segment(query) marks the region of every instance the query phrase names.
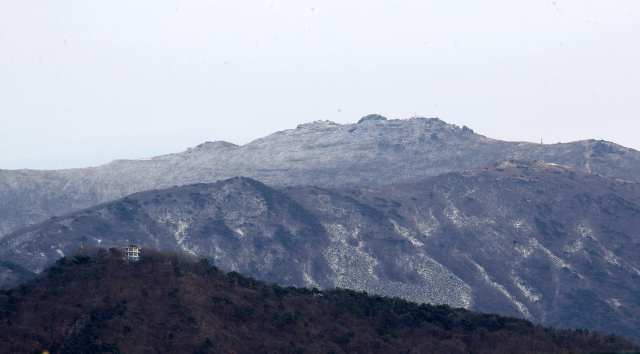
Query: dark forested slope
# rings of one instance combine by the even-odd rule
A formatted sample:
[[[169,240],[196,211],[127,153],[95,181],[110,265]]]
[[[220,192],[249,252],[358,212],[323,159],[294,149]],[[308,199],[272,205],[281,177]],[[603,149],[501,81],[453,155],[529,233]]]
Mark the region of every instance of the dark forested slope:
[[[39,277],[13,289],[0,291],[0,353],[35,353],[47,350],[54,354],[99,353],[128,354],[165,353],[413,353],[501,353],[604,352],[640,350],[633,340],[595,332],[546,328],[521,319],[472,312],[443,306],[419,305],[396,298],[387,298],[341,289],[321,291],[306,288],[282,287],[253,279],[235,272],[224,273],[204,260],[195,262],[178,255],[144,249],[141,262],[126,262],[118,249],[85,250],[59,260]]]

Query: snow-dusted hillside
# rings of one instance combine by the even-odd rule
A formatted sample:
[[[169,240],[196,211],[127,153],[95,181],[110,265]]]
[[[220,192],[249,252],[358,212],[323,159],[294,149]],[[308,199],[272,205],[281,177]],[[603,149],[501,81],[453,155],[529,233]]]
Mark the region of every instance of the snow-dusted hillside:
[[[54,216],[118,198],[139,191],[198,183],[208,183],[238,176],[249,177],[271,185],[304,185],[328,187],[378,185],[410,181],[455,171],[479,167],[514,158],[531,158],[584,170],[586,141],[551,145],[493,140],[435,118],[430,119],[420,118],[388,120],[376,115],[366,117],[356,124],[337,124],[326,120],[301,125],[296,128],[275,133],[242,146],[221,142],[206,143],[180,153],[137,160],[119,160],[94,168],[43,171],[35,170],[0,170],[0,235]],[[592,172],[632,181],[640,181],[640,153],[611,143],[590,141],[591,167]]]
[[[452,306],[523,317],[555,327],[594,328],[625,335],[638,333],[640,312],[640,184],[527,160],[514,160],[483,168],[451,173],[423,180],[384,186],[338,188],[267,186],[251,179],[236,178],[212,184],[201,184],[143,192],[18,230],[0,240],[0,259],[8,259],[36,271],[63,255],[76,251],[80,245],[118,247],[133,243],[159,249],[178,250],[206,258],[223,269],[240,271],[255,277],[285,285],[317,287],[342,287],[404,298],[419,302],[446,303]]]

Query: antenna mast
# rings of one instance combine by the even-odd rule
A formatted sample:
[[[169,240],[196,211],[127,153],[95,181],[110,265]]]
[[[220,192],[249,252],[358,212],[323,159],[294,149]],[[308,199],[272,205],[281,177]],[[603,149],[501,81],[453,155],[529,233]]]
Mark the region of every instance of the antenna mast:
[[[591,173],[589,162],[589,150],[588,139],[586,142],[585,163],[585,172],[587,173]]]

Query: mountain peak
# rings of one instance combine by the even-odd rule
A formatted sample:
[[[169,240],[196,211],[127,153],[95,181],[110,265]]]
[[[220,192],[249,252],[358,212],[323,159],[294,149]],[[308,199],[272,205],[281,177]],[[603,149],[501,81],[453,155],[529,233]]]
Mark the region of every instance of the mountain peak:
[[[239,146],[237,145],[229,142],[223,141],[216,141],[210,142],[212,141],[207,141],[196,146],[195,148],[201,148],[208,149],[215,148],[213,149],[224,148],[235,148]],[[190,147],[189,150],[191,149]]]
[[[297,127],[297,129],[312,128],[322,128],[334,126],[340,126],[340,124],[329,120],[317,120],[312,122],[300,124]]]
[[[388,119],[378,114],[370,114],[360,119],[358,123],[340,124],[326,119],[299,125],[297,129],[280,131],[241,146],[222,141],[206,142],[183,152],[136,160],[123,160],[93,168],[45,171],[24,170],[16,171],[0,170],[0,235],[5,235],[21,227],[78,209],[115,199],[139,191],[197,183],[206,183],[238,176],[250,177],[270,185],[314,185],[322,187],[374,186],[416,180],[445,173],[472,169],[514,159],[531,159],[570,167],[581,171],[585,170],[586,141],[550,145],[495,140],[475,133],[469,128],[447,123],[438,118],[413,117],[408,119]],[[640,152],[611,143],[590,140],[588,146],[590,171],[620,179],[640,182]]]
[[[386,120],[387,120],[387,118],[381,115],[377,114],[370,114],[361,118],[357,123],[358,124],[360,124],[366,121]]]

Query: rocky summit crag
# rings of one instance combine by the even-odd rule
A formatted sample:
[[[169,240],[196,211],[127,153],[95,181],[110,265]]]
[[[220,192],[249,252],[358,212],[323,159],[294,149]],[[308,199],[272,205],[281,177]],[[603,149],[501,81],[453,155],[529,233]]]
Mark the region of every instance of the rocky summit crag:
[[[209,142],[180,153],[136,160],[117,160],[99,167],[59,170],[0,170],[0,236],[51,217],[119,198],[140,191],[197,183],[209,183],[238,176],[249,177],[271,185],[306,185],[324,187],[370,186],[404,182],[456,171],[480,167],[515,158],[530,158],[584,170],[586,154],[590,155],[590,165],[593,172],[631,181],[640,181],[640,152],[607,142],[591,140],[582,141],[563,144],[543,145],[524,142],[509,142],[491,139],[475,133],[469,128],[448,124],[437,118],[417,118],[388,120],[380,115],[368,115],[355,124],[338,124],[328,121],[319,121],[300,125],[295,129],[280,131],[242,146],[224,142]]]
[[[237,271],[280,284],[323,288],[340,287],[399,297],[418,302],[441,303],[475,310],[513,315],[556,327],[599,329],[617,334],[638,336],[640,325],[640,184],[529,160],[511,160],[486,167],[441,175],[418,181],[382,186],[335,188],[292,186],[269,187],[249,178],[235,178],[211,184],[199,184],[144,192],[75,212],[16,231],[0,239],[0,257],[38,271],[61,256],[75,252],[79,246],[123,247],[131,242],[156,249],[180,250],[206,259],[224,269]]]

